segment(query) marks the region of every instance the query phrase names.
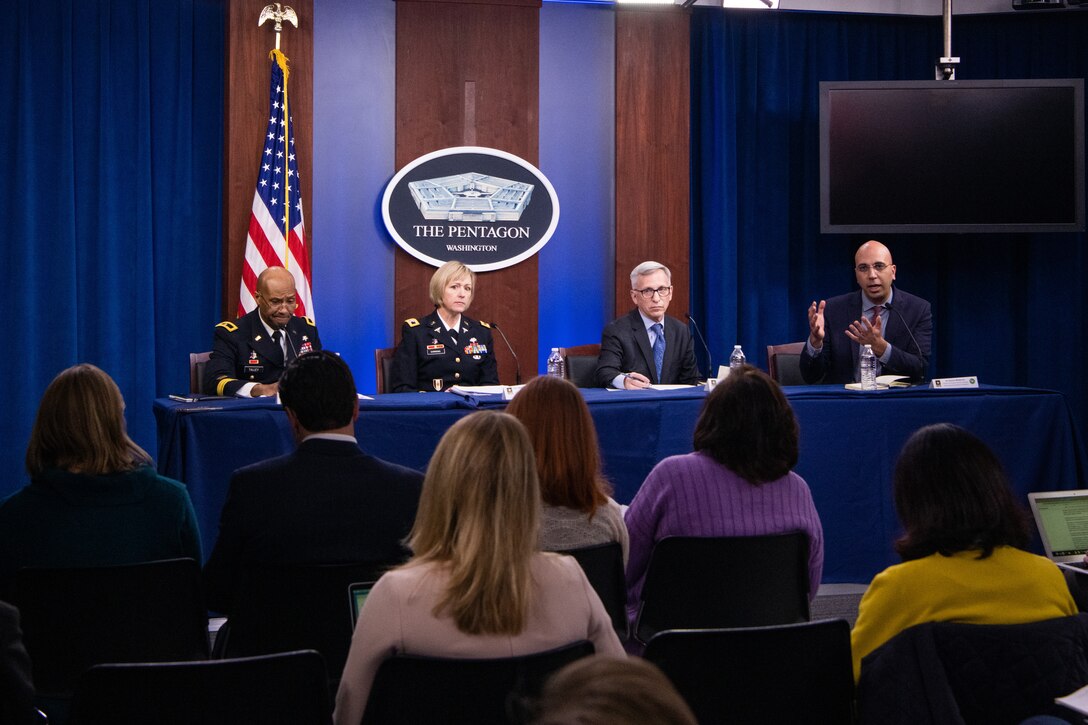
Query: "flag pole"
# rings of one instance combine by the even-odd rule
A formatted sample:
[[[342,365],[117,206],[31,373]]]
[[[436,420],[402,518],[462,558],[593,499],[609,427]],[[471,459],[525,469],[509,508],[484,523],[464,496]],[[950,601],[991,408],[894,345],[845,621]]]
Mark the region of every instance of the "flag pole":
[[[258,22],[258,28],[270,19],[274,22],[275,42],[275,51],[271,54],[281,67],[284,79],[282,92],[283,98],[282,109],[285,138],[290,139],[290,116],[288,106],[287,84],[288,76],[287,60],[281,51],[281,37],[284,19],[298,29],[298,16],[291,6],[282,6],[280,2],[266,5],[261,11]],[[284,250],[283,258],[285,269],[289,263],[290,255],[289,251],[290,219],[290,177],[286,176],[287,180],[284,186],[284,219],[283,228]]]

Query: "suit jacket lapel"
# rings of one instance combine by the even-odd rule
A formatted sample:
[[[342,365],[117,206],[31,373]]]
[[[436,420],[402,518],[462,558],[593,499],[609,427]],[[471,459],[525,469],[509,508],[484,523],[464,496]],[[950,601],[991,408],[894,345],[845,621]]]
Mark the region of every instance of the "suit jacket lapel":
[[[649,377],[655,385],[660,381],[657,378],[653,352],[649,342],[648,333],[638,309],[631,312],[632,318],[632,326],[633,336],[645,360],[646,366],[649,371]]]

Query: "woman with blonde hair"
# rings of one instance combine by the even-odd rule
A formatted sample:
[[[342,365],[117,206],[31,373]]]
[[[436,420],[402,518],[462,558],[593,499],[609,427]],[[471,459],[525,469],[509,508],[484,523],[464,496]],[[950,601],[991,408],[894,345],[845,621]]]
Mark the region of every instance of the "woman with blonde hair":
[[[474,299],[476,274],[463,263],[452,260],[437,268],[430,281],[429,293],[436,310],[420,319],[411,317],[403,322],[401,339],[393,361],[390,386],[393,392],[442,391],[454,385],[497,385],[499,381],[489,323],[473,320],[464,314]]]
[[[371,591],[359,616],[336,701],[334,722],[355,725],[361,720],[377,668],[384,659],[396,653],[468,658],[508,657],[548,650],[578,640],[589,639],[598,651],[622,656],[623,650],[599,599],[574,559],[537,551],[539,491],[531,443],[523,425],[506,413],[483,411],[462,418],[444,434],[428,466],[415,523],[407,541],[414,557],[406,564],[382,576]]]
[[[5,594],[17,569],[24,567],[59,567],[104,566],[180,557],[202,560],[198,527],[190,498],[183,484],[156,474],[151,457],[125,433],[124,402],[119,389],[109,375],[93,365],[81,364],[62,371],[49,385],[41,400],[24,461],[32,482],[0,504],[0,594]]]
[[[610,498],[611,487],[602,475],[597,436],[589,409],[577,388],[562,378],[540,376],[532,380],[516,395],[507,408],[507,412],[519,419],[527,429],[533,444],[543,503],[539,544],[543,551],[563,551],[612,542],[621,543],[625,565],[627,560],[628,534],[620,506]]]

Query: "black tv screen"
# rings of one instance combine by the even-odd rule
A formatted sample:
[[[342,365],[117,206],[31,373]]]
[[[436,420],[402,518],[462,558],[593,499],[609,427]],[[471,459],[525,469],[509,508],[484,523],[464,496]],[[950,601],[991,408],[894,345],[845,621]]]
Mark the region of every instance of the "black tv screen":
[[[1084,143],[1084,79],[1031,80],[820,82],[821,233],[918,232],[1064,232],[1085,230]]]

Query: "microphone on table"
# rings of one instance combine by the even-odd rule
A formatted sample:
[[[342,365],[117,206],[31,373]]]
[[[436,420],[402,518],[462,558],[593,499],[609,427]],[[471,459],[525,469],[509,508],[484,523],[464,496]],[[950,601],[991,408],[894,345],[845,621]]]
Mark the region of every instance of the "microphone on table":
[[[903,324],[916,350],[917,354],[921,359],[922,356],[922,351],[913,334],[909,325],[899,310],[893,306],[891,302],[889,301],[884,303],[883,307],[895,313],[899,318]],[[922,371],[921,379],[925,380],[925,370]]]
[[[516,376],[515,380],[517,385],[521,385],[521,380],[520,365],[516,354],[512,346],[504,332],[500,328],[495,321],[491,321],[490,325],[501,335],[512,356],[515,363],[516,371]]]
[[[290,335],[285,325],[284,327],[278,329],[282,330],[283,335],[291,349],[292,356],[291,358],[292,360],[297,358],[298,354],[297,350],[294,345]]]
[[[708,358],[708,369],[707,378],[713,377],[713,373],[712,358],[710,350],[702,334],[698,325],[692,315],[686,314],[687,319],[691,322],[701,343],[703,346]]]

